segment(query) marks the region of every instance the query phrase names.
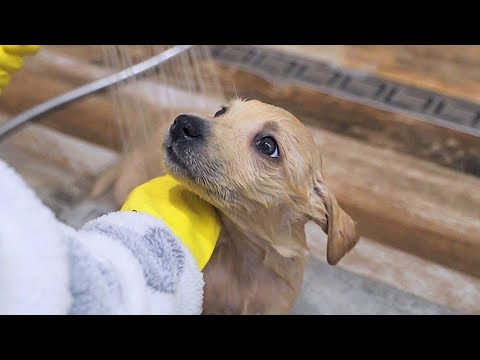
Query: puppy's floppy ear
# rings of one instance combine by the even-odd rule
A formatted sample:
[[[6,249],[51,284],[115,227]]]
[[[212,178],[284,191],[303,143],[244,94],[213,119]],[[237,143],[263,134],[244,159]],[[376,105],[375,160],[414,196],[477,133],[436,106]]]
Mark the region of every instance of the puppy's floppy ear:
[[[320,173],[316,177],[314,186],[314,190],[310,200],[311,210],[309,218],[319,225],[327,235],[327,262],[331,265],[337,264],[340,259],[355,246],[359,239],[359,235],[354,221],[343,210],[339,205],[333,194],[327,188]]]

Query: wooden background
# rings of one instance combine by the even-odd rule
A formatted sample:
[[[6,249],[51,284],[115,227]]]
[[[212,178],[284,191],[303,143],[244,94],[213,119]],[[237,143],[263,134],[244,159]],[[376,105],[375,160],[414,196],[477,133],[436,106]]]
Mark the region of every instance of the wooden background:
[[[218,64],[219,74],[229,94],[258,98],[284,107],[299,117],[310,129],[324,157],[326,177],[342,205],[359,224],[363,241],[338,265],[343,269],[389,285],[400,290],[462,313],[480,313],[480,178],[474,175],[480,168],[480,139],[418,121],[414,118],[356,104],[313,90],[274,83],[239,68]],[[115,122],[115,110],[108,94],[96,94],[46,116],[42,121],[23,130],[0,145],[0,155],[14,165],[57,212],[70,220],[74,209],[84,206],[83,216],[90,217],[101,211],[97,206],[88,207],[83,198],[93,178],[105,167],[118,159],[121,142],[112,132]],[[480,103],[480,46],[291,46],[277,45],[268,47],[302,56],[325,60],[340,66],[369,72],[383,78]],[[46,46],[35,58],[29,59],[24,70],[16,74],[11,84],[0,97],[0,121],[73,88],[111,72],[103,66],[103,56],[98,46]],[[309,230],[310,240],[318,245],[316,251],[323,259],[326,241],[318,231]],[[109,207],[108,199],[102,199],[102,206]],[[142,96],[128,92],[126,96]]]

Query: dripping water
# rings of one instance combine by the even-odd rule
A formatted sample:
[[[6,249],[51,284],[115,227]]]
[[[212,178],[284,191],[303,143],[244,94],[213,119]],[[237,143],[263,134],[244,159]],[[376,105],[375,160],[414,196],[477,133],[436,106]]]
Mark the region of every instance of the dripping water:
[[[147,73],[128,80],[109,89],[114,106],[117,129],[111,129],[120,140],[124,152],[130,151],[134,147],[146,142],[160,125],[172,122],[175,117],[183,113],[196,113],[210,115],[214,114],[226,101],[226,97],[208,47],[197,45],[184,54],[177,57]],[[105,65],[113,71],[124,69],[160,53],[172,46],[168,45],[106,45],[102,47]],[[153,169],[144,169],[148,171]]]

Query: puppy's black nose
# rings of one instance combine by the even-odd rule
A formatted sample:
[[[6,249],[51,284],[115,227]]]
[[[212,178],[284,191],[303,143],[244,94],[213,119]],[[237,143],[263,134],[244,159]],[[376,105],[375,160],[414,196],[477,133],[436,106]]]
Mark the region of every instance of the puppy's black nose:
[[[195,140],[201,138],[205,131],[206,126],[203,120],[197,116],[184,114],[177,117],[172,125],[170,129],[170,134],[173,140],[185,139],[190,140]]]

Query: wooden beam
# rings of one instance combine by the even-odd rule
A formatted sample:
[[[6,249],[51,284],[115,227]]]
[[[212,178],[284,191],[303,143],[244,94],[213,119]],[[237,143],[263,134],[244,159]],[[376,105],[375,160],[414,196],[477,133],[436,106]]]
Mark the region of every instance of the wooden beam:
[[[324,157],[324,171],[328,182],[342,205],[358,223],[362,234],[372,239],[480,277],[480,179],[432,164],[407,155],[399,154],[387,149],[381,149],[313,127],[309,127]]]
[[[48,163],[52,164],[75,176],[80,180],[91,180],[107,167],[118,160],[119,154],[107,148],[87,142],[41,125],[35,124],[31,124],[1,142],[4,149],[10,149],[14,148],[20,150],[26,154],[34,155],[40,165],[43,163]],[[4,122],[9,117],[0,112],[0,124]]]
[[[264,47],[311,59],[325,61],[338,66],[369,73],[381,78],[408,85],[426,89],[446,95],[480,103],[480,69],[477,62],[480,57],[480,46],[474,45],[384,45],[261,45]]]
[[[46,115],[42,118],[41,123],[49,127],[88,141],[93,140],[97,143],[113,149],[121,149],[121,144],[119,136],[115,136],[116,125],[115,120],[115,110],[112,103],[102,96],[92,95],[92,96],[69,105]],[[15,78],[2,94],[0,98],[0,111],[11,116],[19,113],[72,89],[72,85],[68,82],[57,80],[46,74],[39,74],[25,69],[15,74]]]
[[[407,253],[388,246],[383,245],[366,238],[362,238],[353,250],[342,259],[337,266],[353,273],[377,280],[399,290],[412,294],[437,304],[443,305],[462,314],[480,314],[480,279],[448,268],[438,264]],[[307,239],[314,257],[326,262],[326,235],[314,225],[309,223],[306,227]]]

